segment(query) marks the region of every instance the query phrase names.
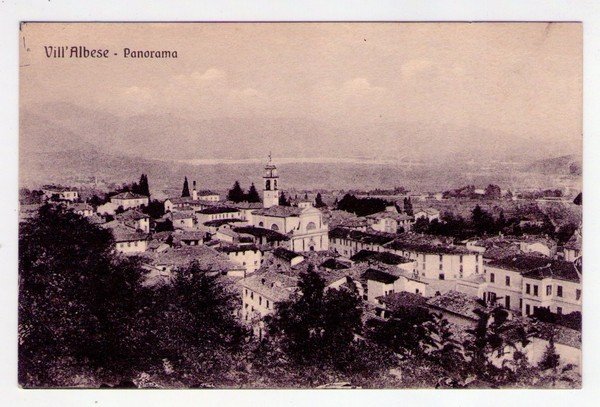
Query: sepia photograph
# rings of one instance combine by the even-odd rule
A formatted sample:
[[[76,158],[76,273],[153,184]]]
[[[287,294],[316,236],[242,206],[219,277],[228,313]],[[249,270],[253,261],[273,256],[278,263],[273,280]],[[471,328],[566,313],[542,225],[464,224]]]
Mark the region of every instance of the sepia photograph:
[[[28,389],[578,389],[582,387],[583,24],[573,22],[24,22],[19,27],[18,386]]]

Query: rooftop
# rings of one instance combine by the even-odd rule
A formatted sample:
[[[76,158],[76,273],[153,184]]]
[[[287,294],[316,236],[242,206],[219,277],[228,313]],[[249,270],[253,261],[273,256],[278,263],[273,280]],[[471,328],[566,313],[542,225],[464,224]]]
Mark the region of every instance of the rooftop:
[[[232,223],[241,222],[245,222],[241,219],[218,219],[209,221],[203,223],[203,225],[210,227],[219,227],[223,225]]]
[[[149,218],[149,216],[135,209],[131,209],[119,214],[115,214],[115,218],[122,221],[133,220],[139,220]]]
[[[428,300],[421,295],[403,291],[400,292],[393,293],[378,298],[386,307],[388,309],[393,312],[403,307],[414,307],[425,306]]]
[[[477,309],[484,310],[485,306],[481,305],[476,298],[463,293],[451,290],[443,294],[430,298],[427,302],[428,306],[450,312],[465,317],[476,320],[480,317],[473,311]]]
[[[256,252],[261,250],[255,245],[246,245],[242,246],[234,245],[228,245],[226,246],[221,246],[218,250],[225,253],[232,253],[241,252],[252,251]]]
[[[110,197],[111,201],[113,199],[148,199],[148,197],[143,195],[133,193],[128,191],[129,192],[123,192]]]
[[[391,284],[395,282],[399,277],[389,273],[379,270],[370,268],[364,272],[362,276],[364,279],[369,280],[376,281],[385,284]]]
[[[302,213],[302,208],[287,206],[276,205],[269,208],[264,208],[251,212],[255,215],[277,217],[285,217],[298,216]]]
[[[350,268],[350,266],[348,263],[335,258],[328,258],[328,259],[321,263],[319,267],[336,270],[341,270]]]
[[[264,273],[256,273],[249,277],[240,280],[239,283],[242,287],[249,289],[258,294],[275,302],[279,302],[287,300],[292,295],[296,289],[298,281],[297,278],[279,273],[268,272]]]
[[[273,254],[277,257],[287,261],[290,261],[298,257],[302,257],[303,258],[304,256],[300,254],[281,247],[279,247],[274,250],[273,249]]]
[[[339,227],[329,231],[329,239],[334,238],[352,240],[357,241],[368,244],[375,244],[382,245],[386,243],[391,242],[397,235],[380,232],[365,232]]]
[[[582,245],[582,237],[580,229],[577,229],[573,234],[571,237],[564,246],[564,248],[569,249],[581,251]]]
[[[449,254],[453,255],[460,254],[475,254],[477,253],[469,250],[464,247],[445,244],[424,243],[397,239],[384,245],[385,247],[394,250],[409,251],[434,254]]]
[[[141,232],[129,227],[121,225],[117,225],[111,229],[115,242],[125,242],[145,240],[148,238],[148,234]]]
[[[230,261],[224,254],[220,253],[216,250],[206,246],[203,245],[199,246],[183,246],[179,248],[172,248],[159,253],[145,253],[146,257],[150,259],[153,264],[177,267],[187,266],[195,260],[203,270],[209,271],[226,272],[232,270],[239,270],[244,268]]]
[[[244,227],[236,227],[233,229],[235,232],[248,234],[257,237],[261,238],[262,237],[266,237],[267,241],[270,242],[289,240],[290,238],[283,234],[273,230],[267,229],[251,226],[246,226]]]
[[[375,261],[391,265],[395,265],[407,263],[413,260],[391,253],[387,252],[381,252],[366,250],[361,250],[353,256],[351,258],[352,261],[361,262]]]
[[[222,206],[215,206],[213,207],[208,207],[199,211],[198,212],[198,213],[203,214],[214,214],[227,213],[231,213],[238,212],[238,209],[230,207]]]

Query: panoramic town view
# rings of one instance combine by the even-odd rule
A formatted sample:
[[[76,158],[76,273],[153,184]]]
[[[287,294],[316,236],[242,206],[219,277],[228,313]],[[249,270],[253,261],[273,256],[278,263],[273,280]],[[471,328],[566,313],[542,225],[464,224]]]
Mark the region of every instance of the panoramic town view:
[[[22,26],[19,223],[19,383],[26,388],[305,388],[334,389],[403,388],[580,388],[582,352],[582,227],[581,25],[569,23],[471,24],[324,23],[296,24],[28,24]],[[178,51],[176,59],[85,61],[49,57],[43,47],[74,43],[80,37],[89,48],[170,50]]]

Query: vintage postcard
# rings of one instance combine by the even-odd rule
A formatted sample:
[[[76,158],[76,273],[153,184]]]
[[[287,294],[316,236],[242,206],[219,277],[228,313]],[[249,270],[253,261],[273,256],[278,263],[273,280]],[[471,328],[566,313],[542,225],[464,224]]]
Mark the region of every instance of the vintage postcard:
[[[578,23],[342,23],[58,23],[24,22],[20,25],[18,379],[22,388],[315,388],[319,389],[416,388],[581,388],[582,379],[582,25]]]

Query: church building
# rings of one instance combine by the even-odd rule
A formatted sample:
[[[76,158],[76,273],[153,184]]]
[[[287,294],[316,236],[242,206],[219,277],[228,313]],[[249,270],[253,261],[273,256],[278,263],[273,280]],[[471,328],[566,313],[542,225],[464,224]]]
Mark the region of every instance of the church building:
[[[251,225],[258,227],[272,230],[290,236],[290,249],[295,252],[318,251],[327,251],[329,246],[328,235],[328,225],[323,222],[323,215],[321,211],[309,204],[297,207],[279,205],[279,178],[276,167],[272,162],[269,154],[269,161],[265,167],[263,178],[263,208],[253,211],[251,219]]]

